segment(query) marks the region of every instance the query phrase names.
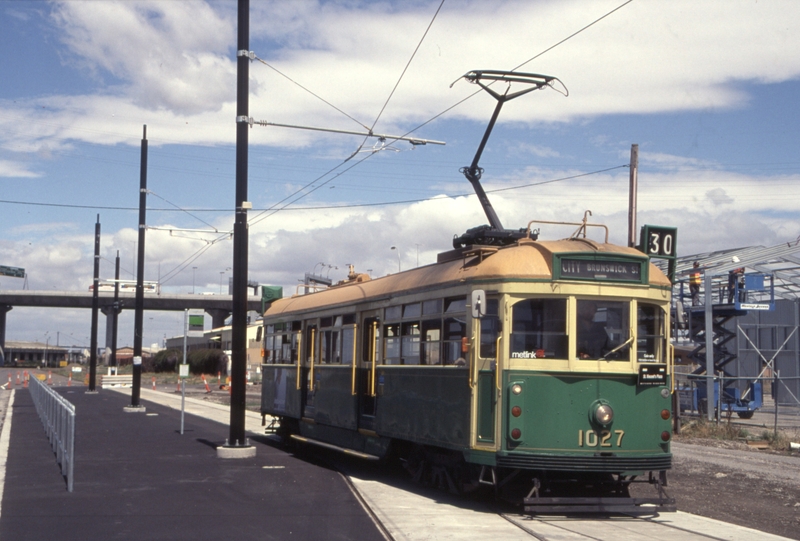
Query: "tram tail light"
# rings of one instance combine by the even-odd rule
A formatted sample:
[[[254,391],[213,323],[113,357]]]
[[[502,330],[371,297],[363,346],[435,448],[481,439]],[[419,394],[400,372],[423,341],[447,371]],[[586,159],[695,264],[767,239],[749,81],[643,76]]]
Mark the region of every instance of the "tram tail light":
[[[671,435],[669,431],[664,431],[661,433],[661,437],[662,441],[666,442],[670,440]]]
[[[661,412],[661,417],[663,420],[667,420],[670,419],[671,415],[670,411],[667,409],[663,409]]]
[[[526,429],[525,419],[523,419],[523,413],[525,405],[525,396],[524,389],[525,381],[511,381],[507,388],[507,400],[508,400],[506,413],[507,417],[506,421],[508,442],[513,446],[522,443],[523,429]],[[529,415],[527,421],[531,420]]]

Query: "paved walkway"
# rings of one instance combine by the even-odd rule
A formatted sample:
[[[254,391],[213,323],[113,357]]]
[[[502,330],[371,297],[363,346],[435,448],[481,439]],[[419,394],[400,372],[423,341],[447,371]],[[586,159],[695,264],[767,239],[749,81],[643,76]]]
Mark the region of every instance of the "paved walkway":
[[[191,409],[224,419],[225,424],[191,414],[185,418],[185,434],[180,435],[180,410],[147,401],[147,392],[141,392],[146,413],[125,413],[122,408],[130,403],[130,394],[106,390],[90,395],[81,387],[56,389],[76,406],[77,420],[73,493],[68,492],[27,389],[14,390],[11,408],[11,426],[0,515],[0,539],[15,541],[53,539],[60,541],[214,539],[384,539],[341,474],[293,456],[270,445],[266,438],[254,439],[258,454],[252,459],[218,459],[215,448],[228,436],[228,408],[191,400]],[[258,415],[249,418],[254,428],[261,423]]]

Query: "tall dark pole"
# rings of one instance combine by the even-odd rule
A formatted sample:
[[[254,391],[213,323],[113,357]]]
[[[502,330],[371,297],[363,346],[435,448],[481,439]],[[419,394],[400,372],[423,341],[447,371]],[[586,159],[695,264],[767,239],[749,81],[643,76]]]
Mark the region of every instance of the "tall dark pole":
[[[137,263],[137,279],[135,301],[134,342],[134,351],[131,408],[139,408],[142,366],[142,356],[143,314],[144,295],[143,280],[145,256],[146,199],[147,189],[147,147],[146,124],[143,128],[143,137],[141,143],[140,181],[139,214],[138,246]]]
[[[98,327],[99,295],[99,274],[100,252],[100,235],[101,227],[98,213],[95,228],[94,261],[93,284],[90,349],[90,360],[89,383],[88,392],[92,393],[96,392],[97,343]]]
[[[631,147],[630,170],[629,175],[629,193],[628,226],[628,247],[636,247],[636,243],[637,207],[638,175],[638,144],[633,144]]]
[[[247,208],[248,168],[249,92],[249,0],[238,0],[237,84],[235,221],[234,226],[232,275],[233,279],[232,301],[231,388],[230,427],[229,437],[224,448],[232,449],[239,448],[256,450],[249,447],[245,437],[246,361],[248,246]]]
[[[119,249],[116,254],[115,267],[115,275],[114,298],[112,309],[112,316],[113,318],[112,329],[111,350],[109,362],[110,366],[113,366],[116,374],[118,369],[117,368],[116,352],[117,350],[118,316],[120,312],[119,289],[120,267],[120,262]]]

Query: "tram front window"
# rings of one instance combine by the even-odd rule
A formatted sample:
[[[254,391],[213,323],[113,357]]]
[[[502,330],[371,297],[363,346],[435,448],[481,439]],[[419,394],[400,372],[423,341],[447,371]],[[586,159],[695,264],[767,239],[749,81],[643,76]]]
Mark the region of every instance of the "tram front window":
[[[629,302],[611,301],[578,300],[577,305],[576,337],[578,358],[588,360],[596,360],[601,359],[623,361],[630,360]]]
[[[567,358],[568,344],[566,329],[566,299],[531,299],[518,302],[512,308],[512,325],[510,341],[510,355],[512,359]]]
[[[637,354],[639,362],[658,362],[664,358],[663,352],[665,347],[665,321],[664,312],[662,308],[656,305],[646,304],[640,302],[637,309]]]

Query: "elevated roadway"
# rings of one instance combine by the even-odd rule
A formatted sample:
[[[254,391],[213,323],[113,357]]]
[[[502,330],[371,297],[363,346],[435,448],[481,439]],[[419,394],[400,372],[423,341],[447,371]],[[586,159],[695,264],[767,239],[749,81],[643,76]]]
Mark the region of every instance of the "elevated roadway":
[[[0,348],[4,345],[7,312],[16,306],[50,308],[92,308],[93,293],[89,291],[6,290],[0,292]],[[182,311],[186,309],[202,309],[212,317],[212,326],[216,328],[224,325],[224,320],[232,313],[232,295],[158,294],[145,294],[143,307],[145,311],[151,310],[164,311]],[[98,294],[100,310],[107,316],[113,312],[114,296],[113,291],[100,291]],[[120,292],[118,312],[127,309],[132,310],[135,306],[135,292]],[[253,295],[247,298],[248,310],[261,311],[261,297]],[[107,318],[107,329],[108,329],[113,318]]]

